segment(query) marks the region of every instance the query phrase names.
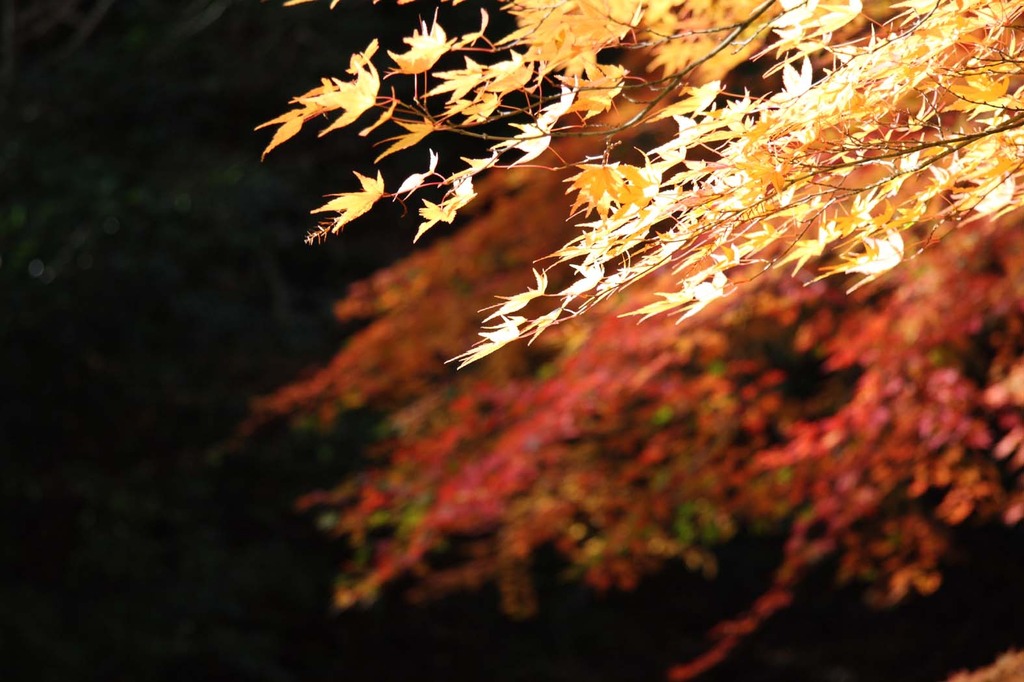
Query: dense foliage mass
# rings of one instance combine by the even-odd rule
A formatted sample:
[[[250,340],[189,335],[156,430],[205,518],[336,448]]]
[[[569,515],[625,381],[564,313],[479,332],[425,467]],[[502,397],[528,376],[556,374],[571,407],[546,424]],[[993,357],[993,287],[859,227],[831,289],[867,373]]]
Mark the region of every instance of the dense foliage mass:
[[[938,589],[953,527],[969,521],[1017,524],[1024,516],[1024,278],[1024,237],[1019,233],[1024,89],[1021,77],[1020,2],[918,1],[870,6],[789,0],[729,4],[579,0],[553,4],[525,0],[500,7],[516,21],[508,35],[492,37],[486,11],[477,30],[450,39],[437,17],[406,40],[409,50],[381,59],[375,42],[351,59],[348,78],[327,78],[274,121],[273,149],[321,114],[339,113],[323,132],[350,125],[374,109],[378,117],[361,135],[398,126],[382,156],[425,145],[442,132],[475,137],[488,151],[455,164],[429,151],[429,167],[386,190],[382,173],[357,174],[362,189],[335,197],[318,211],[337,213],[313,237],[338,231],[383,198],[439,191],[421,204],[419,234],[480,207],[460,230],[355,287],[336,309],[340,319],[369,321],[322,371],[259,402],[248,429],[273,416],[317,410],[328,425],[338,412],[369,405],[389,414],[379,465],[302,502],[331,509],[327,520],[355,549],[335,595],[339,607],[370,601],[391,580],[414,577],[416,598],[497,580],[507,612],[525,616],[537,608],[529,577],[531,557],[543,546],[558,550],[568,573],[599,589],[633,587],[642,575],[675,560],[712,575],[716,546],[741,528],[785,532],[789,539],[773,585],[745,614],[721,626],[707,656],[673,671],[682,680],[718,661],[740,637],[781,606],[807,568],[827,556],[838,556],[840,580],[865,580],[881,605]],[[494,293],[522,290],[489,310],[482,342],[465,352]],[[453,374],[442,362],[461,352],[471,370]],[[377,62],[394,81],[414,86],[388,95]]]

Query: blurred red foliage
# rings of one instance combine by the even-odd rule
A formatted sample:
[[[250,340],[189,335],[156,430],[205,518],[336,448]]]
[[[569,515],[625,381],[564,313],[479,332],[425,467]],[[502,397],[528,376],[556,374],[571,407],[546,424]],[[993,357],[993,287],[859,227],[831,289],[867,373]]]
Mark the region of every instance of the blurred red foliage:
[[[335,595],[340,608],[373,599],[382,586],[401,577],[416,579],[410,597],[422,599],[496,580],[507,613],[527,617],[538,605],[530,581],[530,556],[541,546],[554,548],[566,563],[566,573],[598,589],[630,589],[646,574],[673,560],[712,576],[716,569],[714,549],[741,528],[786,534],[785,554],[772,587],[745,614],[716,628],[717,642],[705,657],[671,672],[673,679],[686,679],[718,661],[745,634],[788,602],[791,589],[809,567],[829,556],[838,557],[840,581],[865,581],[873,602],[883,605],[938,589],[953,526],[969,522],[1017,524],[1024,515],[1024,232],[1016,228],[1022,212],[955,230],[881,279],[848,295],[840,278],[811,282],[776,270],[747,272],[757,280],[680,324],[665,315],[641,323],[619,316],[660,288],[657,276],[634,286],[623,296],[526,344],[513,345],[458,373],[442,363],[471,345],[492,293],[521,290],[530,283],[530,264],[568,239],[563,177],[519,169],[480,183],[487,204],[463,229],[354,287],[335,309],[341,320],[368,320],[325,368],[256,402],[246,433],[278,417],[316,412],[327,430],[338,411],[368,406],[386,415],[392,434],[377,445],[377,464],[334,488],[309,494],[299,504],[336,510],[335,530],[354,550]]]

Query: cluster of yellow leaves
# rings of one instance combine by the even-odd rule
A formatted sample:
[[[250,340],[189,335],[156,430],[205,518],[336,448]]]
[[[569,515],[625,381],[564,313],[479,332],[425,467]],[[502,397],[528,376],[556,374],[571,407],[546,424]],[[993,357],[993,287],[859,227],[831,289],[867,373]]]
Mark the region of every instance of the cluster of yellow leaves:
[[[418,236],[440,222],[450,223],[474,197],[472,179],[482,171],[543,161],[553,136],[585,135],[605,144],[604,155],[546,162],[573,171],[568,182],[581,235],[556,252],[547,268],[572,267],[576,278],[562,291],[548,292],[546,270],[537,272],[537,288],[509,298],[489,318],[480,343],[458,359],[469,363],[516,339],[534,336],[656,271],[672,273],[674,286],[636,313],[689,316],[730,291],[739,266],[819,263],[820,274],[861,274],[855,286],[879,276],[955,226],[1011,210],[1024,195],[1024,87],[1020,23],[1022,0],[915,0],[865,9],[860,0],[772,0],[736,2],[641,0],[520,0],[502,5],[517,27],[505,37],[488,38],[486,12],[479,31],[451,39],[435,18],[405,39],[408,51],[389,54],[395,65],[387,75],[417,79],[416,101],[402,102],[381,93],[378,73],[372,63],[377,43],[352,58],[348,81],[325,79],[322,87],[294,100],[295,109],[264,125],[279,125],[268,151],[296,133],[310,118],[339,109],[343,112],[324,132],[348,125],[372,108],[381,115],[362,135],[389,121],[402,130],[381,156],[415,146],[432,134],[447,132],[490,140],[490,154],[445,175],[432,154],[430,171],[407,177],[395,194],[419,191],[432,176],[443,193],[440,201],[423,200]],[[357,174],[363,191],[342,194],[318,210],[339,212],[329,229],[335,232],[386,195],[380,174],[375,181]],[[767,78],[778,73],[781,89],[759,96],[727,92],[721,81],[740,61],[759,59]],[[636,141],[642,129],[661,144],[646,144],[633,164],[613,155],[619,143]],[[534,317],[519,313],[538,298],[550,302],[548,311]],[[493,56],[482,64],[470,56],[481,51]]]
[[[348,72],[355,78],[351,81],[345,81],[335,78],[323,78],[321,86],[293,99],[292,103],[297,107],[257,127],[257,129],[274,125],[279,126],[270,143],[265,150],[263,156],[298,133],[306,121],[342,109],[342,114],[319,135],[353,124],[363,114],[375,106],[380,85],[379,75],[371,61],[378,48],[378,42],[374,39],[363,52],[352,56]],[[368,133],[372,127],[363,131]]]

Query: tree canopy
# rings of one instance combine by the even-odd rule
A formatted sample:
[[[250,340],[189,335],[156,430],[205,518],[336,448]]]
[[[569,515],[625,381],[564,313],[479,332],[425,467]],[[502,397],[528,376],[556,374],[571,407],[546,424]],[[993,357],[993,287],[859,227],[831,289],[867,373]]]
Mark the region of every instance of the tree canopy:
[[[379,109],[379,117],[361,136],[389,123],[401,131],[377,158],[427,143],[430,136],[449,131],[489,141],[487,157],[461,160],[461,168],[439,173],[437,155],[430,151],[428,170],[409,176],[388,194],[382,178],[356,174],[362,190],[341,194],[315,211],[335,214],[313,237],[337,232],[385,196],[405,196],[429,186],[443,189],[442,201],[423,200],[417,237],[441,222],[450,223],[476,196],[472,181],[483,171],[542,161],[567,171],[572,216],[579,217],[580,234],[552,254],[555,263],[569,263],[576,273],[568,287],[551,293],[545,270],[537,273],[537,287],[509,298],[487,318],[495,322],[476,349],[461,356],[465,362],[480,358],[516,338],[534,335],[614,294],[631,282],[669,268],[675,276],[657,299],[634,312],[645,315],[676,311],[687,317],[732,290],[729,272],[748,264],[803,266],[829,250],[822,274],[859,273],[868,281],[902,261],[909,235],[913,254],[935,234],[919,227],[998,214],[1016,206],[1021,125],[1016,2],[904,2],[890,6],[902,13],[874,18],[859,0],[838,4],[790,0],[722,4],[585,0],[564,3],[516,2],[501,7],[516,19],[516,30],[495,40],[486,36],[488,13],[481,9],[481,29],[450,40],[436,17],[406,38],[406,53],[387,52],[394,65],[386,76],[411,78],[418,88],[409,100],[381,93],[382,81],[374,62],[377,40],[350,59],[349,79],[330,78],[295,100],[293,109],[266,124],[278,126],[267,152],[292,136],[311,118],[341,112],[320,134],[351,125],[367,112]],[[760,58],[766,77],[779,72],[783,88],[762,96],[729,91],[720,79],[741,61]],[[679,129],[637,150],[643,158],[636,164],[615,160],[614,145],[633,140],[641,128],[671,118]],[[596,136],[604,142],[603,154],[566,158],[547,153],[553,136]],[[536,298],[551,299],[555,309],[530,317],[518,314]],[[464,68],[440,68],[438,60],[448,55],[464,60]]]
[[[878,604],[937,590],[952,528],[968,521],[1016,524],[1024,517],[1024,343],[1024,240],[1019,233],[1024,115],[1020,2],[979,0],[690,2],[619,0],[517,1],[479,9],[475,28],[451,36],[445,25],[465,24],[468,3],[440,7],[392,52],[373,42],[350,59],[347,77],[327,77],[274,120],[268,152],[326,115],[322,134],[365,122],[359,135],[381,137],[381,155],[422,154],[423,171],[389,179],[371,165],[355,174],[360,188],[335,196],[313,212],[331,216],[308,236],[312,242],[338,232],[385,199],[419,203],[416,237],[465,215],[460,229],[353,288],[337,308],[339,318],[369,320],[324,369],[258,402],[248,430],[277,415],[318,410],[327,425],[338,411],[370,405],[388,416],[378,465],[302,503],[330,509],[330,525],[355,548],[335,597],[342,608],[371,599],[390,581],[413,576],[418,598],[497,580],[506,611],[524,616],[536,607],[529,580],[530,557],[541,547],[556,548],[568,574],[599,589],[632,587],[643,574],[673,560],[713,575],[716,547],[741,528],[789,535],[773,588],[735,620],[722,625],[707,655],[672,672],[683,680],[719,660],[745,633],[784,604],[806,568],[837,555],[841,580],[865,580]],[[471,139],[481,152],[457,159],[433,151],[445,133]],[[470,371],[451,373],[442,362],[454,356],[463,365],[486,359]]]

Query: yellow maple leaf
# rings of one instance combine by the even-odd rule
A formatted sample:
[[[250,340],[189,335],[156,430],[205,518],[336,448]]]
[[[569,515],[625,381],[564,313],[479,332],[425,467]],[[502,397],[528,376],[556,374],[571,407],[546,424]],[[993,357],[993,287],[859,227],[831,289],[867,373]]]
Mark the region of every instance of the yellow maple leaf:
[[[570,209],[573,214],[583,205],[586,210],[585,216],[589,213],[595,209],[602,218],[607,217],[611,208],[612,197],[608,190],[615,182],[615,171],[613,166],[601,164],[581,164],[576,167],[581,171],[566,181],[572,183],[566,193],[577,191],[577,198]]]
[[[297,134],[301,129],[304,123],[305,119],[302,111],[298,111],[284,115],[260,125],[257,129],[271,125],[280,124],[272,139],[261,155],[261,159],[265,159],[266,155],[275,148]]]
[[[390,155],[413,146],[417,144],[421,141],[435,129],[434,125],[429,121],[404,121],[395,119],[395,122],[410,132],[390,138],[383,142],[393,142],[386,150],[376,157],[375,163]]]
[[[594,209],[602,219],[607,219],[613,209],[633,206],[637,208],[644,208],[657,193],[661,179],[658,171],[650,166],[642,168],[626,164],[579,164],[580,172],[568,180],[572,184],[567,192],[578,191],[578,197],[571,209],[574,213],[579,207],[584,206],[587,214]]]
[[[333,130],[349,125],[375,105],[380,86],[379,75],[369,59],[376,51],[378,41],[374,40],[365,52],[352,57],[349,73],[357,77],[351,83],[332,79],[339,87],[336,91],[324,96],[323,103],[329,110],[342,109],[344,113],[320,133],[320,137]]]
[[[424,206],[419,209],[419,215],[425,220],[420,225],[414,239],[415,243],[424,233],[439,222],[450,224],[454,221],[458,211],[470,202],[476,195],[473,185],[471,176],[464,176],[455,182],[452,190],[448,193],[440,204],[436,204],[428,200],[424,200]]]
[[[298,133],[305,122],[326,113],[341,109],[343,114],[319,134],[322,135],[335,129],[349,125],[375,105],[380,85],[379,75],[370,60],[378,48],[378,42],[375,38],[364,51],[351,57],[348,73],[355,75],[355,80],[348,82],[335,78],[323,78],[321,86],[291,100],[297,107],[256,127],[257,130],[274,125],[280,126],[263,153],[264,158],[272,150]]]
[[[715,80],[698,87],[686,87],[685,96],[678,101],[664,108],[654,115],[651,120],[655,121],[671,117],[687,116],[707,110],[715,100],[722,92],[721,81]]]
[[[375,178],[370,178],[357,172],[353,172],[359,180],[363,191],[340,194],[327,203],[311,212],[315,213],[335,211],[340,215],[331,223],[330,231],[336,233],[345,225],[368,211],[384,195],[384,183],[379,170]]]
[[[403,38],[403,42],[411,47],[405,53],[395,53],[388,50],[388,55],[395,61],[399,68],[393,72],[412,75],[422,73],[432,68],[439,58],[450,50],[456,41],[447,39],[447,35],[435,18],[433,26],[428,30],[425,20],[421,22],[421,29],[415,31],[412,36]]]
[[[997,105],[1007,93],[1010,79],[1004,75],[994,76],[990,74],[972,75],[949,87],[949,91],[959,100],[947,108],[951,111],[966,111],[976,108],[984,108],[984,105]]]
[[[526,322],[526,318],[519,316],[502,317],[502,323],[486,327],[489,331],[484,331],[479,334],[484,340],[477,343],[473,348],[450,360],[447,362],[459,362],[458,368],[461,368],[491,354],[520,337],[520,325]]]
[[[585,66],[586,80],[579,80],[576,86],[578,97],[567,112],[579,112],[587,119],[610,109],[614,99],[621,93],[626,74],[625,68],[617,65],[604,65],[596,63]]]

